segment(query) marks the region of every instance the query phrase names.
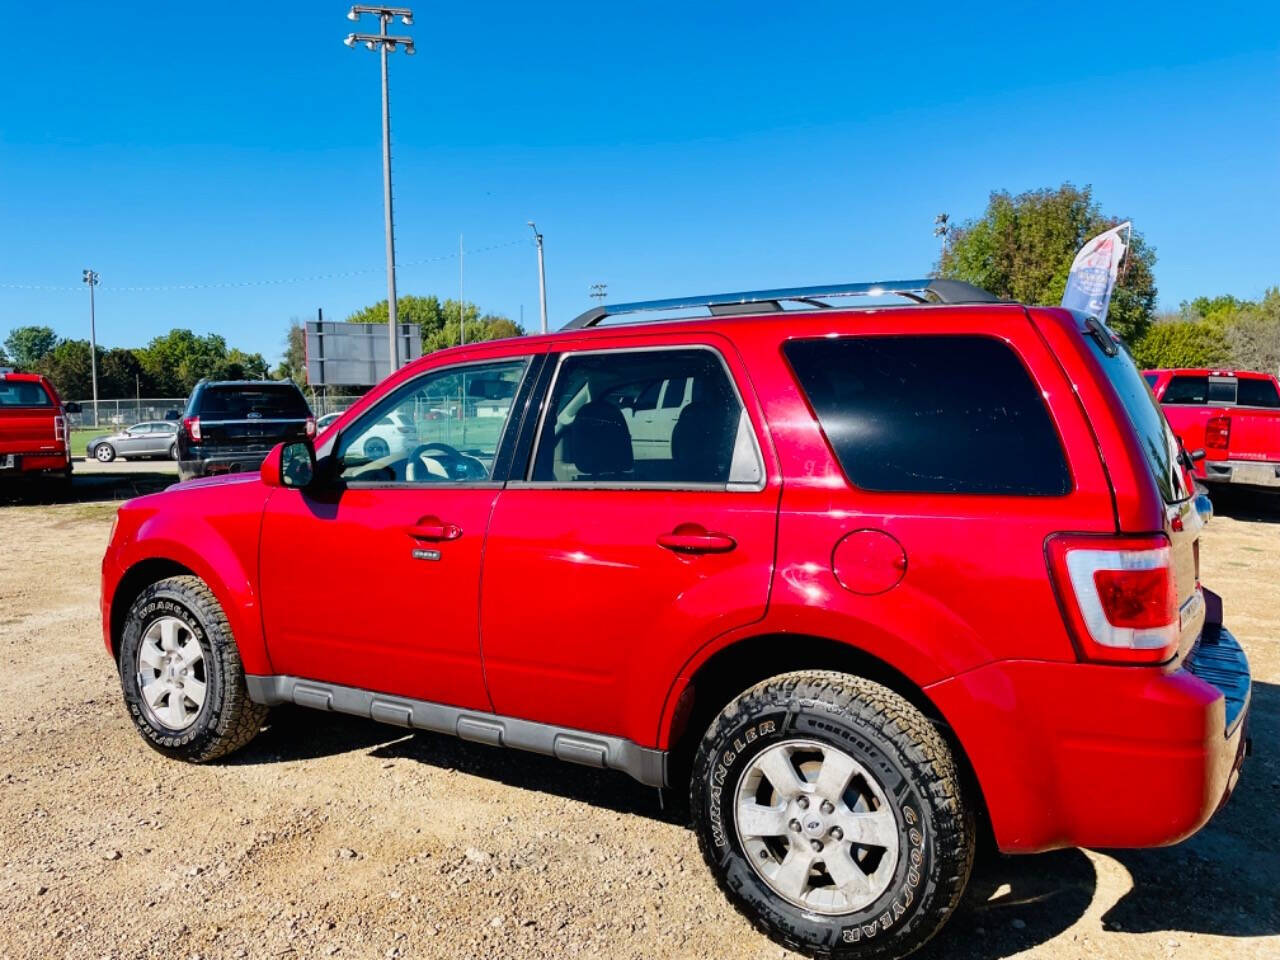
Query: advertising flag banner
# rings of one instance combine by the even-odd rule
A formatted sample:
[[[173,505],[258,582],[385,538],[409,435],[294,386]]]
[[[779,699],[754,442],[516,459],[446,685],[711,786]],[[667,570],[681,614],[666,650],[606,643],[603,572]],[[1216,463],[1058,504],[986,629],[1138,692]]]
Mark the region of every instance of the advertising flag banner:
[[[1061,305],[1096,317],[1105,322],[1111,296],[1127,245],[1121,234],[1131,230],[1131,222],[1125,222],[1089,240],[1081,249],[1072,264]]]

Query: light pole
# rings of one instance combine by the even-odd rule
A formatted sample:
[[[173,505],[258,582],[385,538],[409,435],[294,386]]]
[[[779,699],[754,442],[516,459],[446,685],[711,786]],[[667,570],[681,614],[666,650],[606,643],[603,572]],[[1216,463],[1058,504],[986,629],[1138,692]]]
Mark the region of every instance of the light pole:
[[[607,283],[595,283],[590,285],[590,289],[589,296],[602,305],[607,296]]]
[[[543,247],[543,237],[532,220],[527,222],[533,231],[537,249],[539,277],[541,323],[541,333],[546,334],[548,330],[547,325],[547,309],[545,275]]]
[[[96,373],[96,332],[95,299],[94,289],[100,282],[99,274],[90,269],[84,269],[82,278],[84,283],[88,286],[90,291],[91,351],[91,370],[94,418],[94,428],[98,427],[98,391]]]
[[[950,222],[949,214],[945,213],[938,214],[935,219],[934,235],[940,238],[941,245],[939,265],[941,269],[941,262],[945,255],[947,239],[952,233],[953,228]]]
[[[353,5],[347,16],[350,21],[358,21],[362,14],[373,14],[379,18],[380,30],[378,34],[350,33],[343,42],[352,49],[358,43],[364,43],[368,49],[380,51],[382,92],[382,129],[384,192],[389,323],[389,349],[390,371],[394,373],[399,364],[397,341],[398,326],[393,223],[390,142],[389,90],[387,55],[401,46],[411,56],[415,51],[413,38],[406,36],[390,36],[387,29],[394,17],[400,17],[403,25],[412,25],[412,11],[407,8],[361,5]]]

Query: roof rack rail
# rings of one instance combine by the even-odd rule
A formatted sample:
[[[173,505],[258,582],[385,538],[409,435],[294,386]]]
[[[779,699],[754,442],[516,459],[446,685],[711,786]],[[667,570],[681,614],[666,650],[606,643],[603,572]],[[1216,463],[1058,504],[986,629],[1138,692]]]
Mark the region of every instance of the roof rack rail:
[[[634,313],[706,307],[713,317],[781,311],[783,302],[794,302],[820,308],[830,307],[822,300],[839,297],[897,295],[916,303],[964,304],[1001,302],[994,294],[962,281],[942,278],[929,278],[915,280],[823,285],[683,297],[599,306],[584,312],[560,329],[569,330],[597,326],[607,318]]]

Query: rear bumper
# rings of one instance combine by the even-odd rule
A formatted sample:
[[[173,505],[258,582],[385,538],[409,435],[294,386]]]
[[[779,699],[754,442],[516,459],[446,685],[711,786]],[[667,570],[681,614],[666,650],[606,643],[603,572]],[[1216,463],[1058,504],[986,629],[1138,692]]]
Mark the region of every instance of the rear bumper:
[[[1235,485],[1274,489],[1280,490],[1280,463],[1269,461],[1248,461],[1232,460],[1216,461],[1204,460],[1202,480],[1207,483],[1228,483]]]
[[[30,480],[53,474],[60,476],[69,476],[71,472],[71,461],[66,451],[58,452],[41,451],[37,453],[0,454],[0,483],[9,480]],[[5,466],[11,456],[13,466]]]
[[[259,470],[271,449],[256,449],[254,450],[222,450],[207,452],[181,451],[178,463],[179,477],[183,480],[229,473],[254,472]]]
[[[1008,852],[1035,852],[1068,846],[1145,847],[1177,843],[1202,827],[1233,791],[1248,746],[1249,666],[1241,646],[1225,628],[1207,631],[1186,661],[1176,669],[1020,661],[996,663],[934,685],[926,691],[951,722],[977,774],[999,847]]]

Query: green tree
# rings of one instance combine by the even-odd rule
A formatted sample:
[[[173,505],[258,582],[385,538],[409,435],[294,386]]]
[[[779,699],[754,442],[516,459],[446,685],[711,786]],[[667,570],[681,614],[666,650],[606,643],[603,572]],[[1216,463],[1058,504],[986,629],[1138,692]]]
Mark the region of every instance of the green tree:
[[[1093,200],[1091,187],[1078,188],[1068,183],[1056,189],[1033,190],[1014,196],[1005,191],[993,192],[983,215],[956,228],[937,268],[937,275],[970,282],[1004,298],[1032,304],[1060,304],[1072,262],[1085,241],[1122,222],[1123,218],[1105,215]],[[1108,324],[1131,343],[1137,342],[1152,322],[1157,294],[1154,279],[1155,252],[1136,229],[1109,308]]]
[[[423,352],[428,353],[459,344],[459,301],[452,299],[441,301],[436,297],[405,296],[398,298],[398,321],[402,323],[417,323],[420,327]],[[470,343],[523,335],[525,331],[507,317],[495,314],[481,315],[476,304],[468,301],[460,311],[466,331],[466,341]],[[386,324],[388,320],[387,299],[349,315],[347,322],[374,323]]]
[[[1260,303],[1245,303],[1233,314],[1226,319],[1225,328],[1231,364],[1234,368],[1264,371],[1280,376],[1280,286],[1267,289]]]
[[[0,345],[0,366],[10,366],[12,363],[3,345]]]
[[[1136,361],[1142,369],[1181,367],[1212,367],[1226,363],[1230,354],[1226,334],[1220,324],[1201,320],[1172,319],[1154,323],[1132,347]]]
[[[91,398],[93,390],[90,347],[88,340],[63,340],[40,357],[33,367],[34,371],[49,378],[63,399],[74,399],[81,400]],[[98,355],[101,364],[102,352],[99,348]]]
[[[15,366],[22,370],[33,370],[39,360],[55,348],[59,339],[52,329],[46,326],[29,325],[14,328],[4,342]]]
[[[152,387],[149,377],[144,373],[141,361],[134,350],[122,348],[113,348],[100,352],[98,376],[100,396],[108,399],[131,398],[141,392],[143,396],[150,395]]]
[[[306,367],[305,325],[298,318],[291,318],[285,342],[285,350],[281,361],[274,371],[274,376],[278,379],[291,379],[300,386],[304,387],[308,385]]]
[[[143,369],[150,377],[158,393],[163,396],[181,396],[187,394],[201,378],[218,375],[219,370],[225,371],[228,355],[225,339],[217,334],[197,335],[188,329],[175,328],[167,334],[154,338],[139,353]]]

